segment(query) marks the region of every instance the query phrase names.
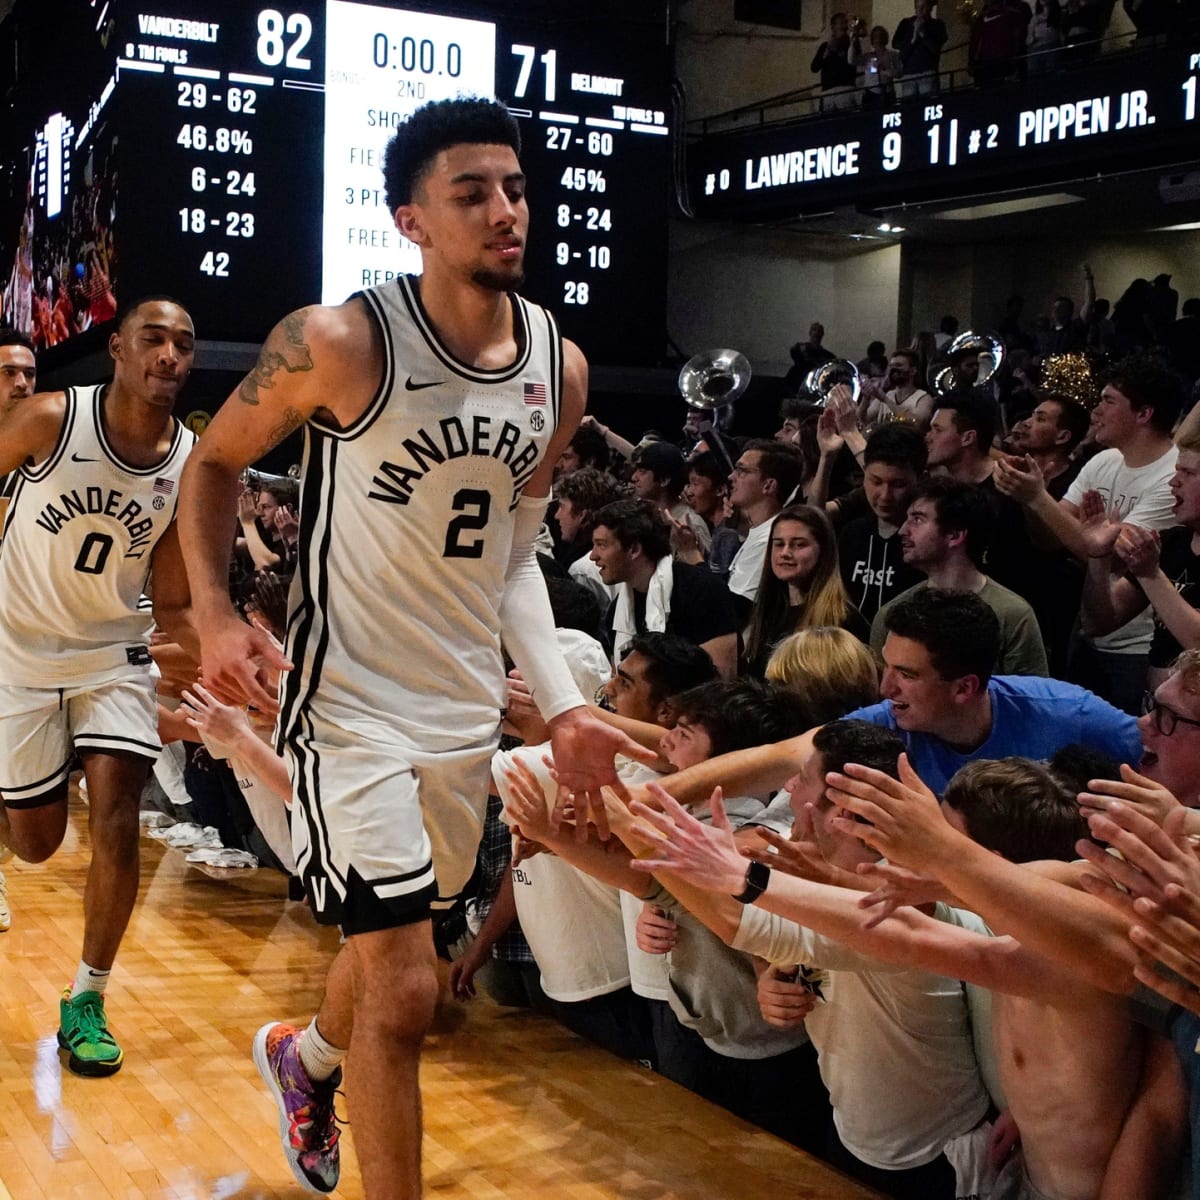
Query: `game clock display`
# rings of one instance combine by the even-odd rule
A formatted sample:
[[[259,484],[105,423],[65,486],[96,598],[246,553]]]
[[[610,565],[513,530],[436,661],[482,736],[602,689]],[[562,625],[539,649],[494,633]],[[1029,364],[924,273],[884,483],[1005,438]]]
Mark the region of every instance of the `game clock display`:
[[[258,341],[286,310],[315,302],[334,304],[403,272],[420,272],[420,252],[398,234],[384,198],[383,151],[396,126],[425,102],[464,95],[504,100],[519,121],[531,219],[523,293],[551,309],[593,362],[645,364],[662,356],[665,324],[666,220],[670,181],[669,56],[664,22],[652,19],[656,4],[628,5],[628,20],[599,20],[563,3],[557,21],[516,4],[388,5],[306,0],[278,7],[194,0],[165,9],[122,8],[116,30],[116,122],[131,156],[119,192],[118,238],[123,251],[122,292],[169,286],[192,306],[202,338]]]
[[[1004,191],[1020,185],[1065,183],[1071,179],[1196,160],[1200,124],[1197,120],[1200,55],[1198,48],[1171,47],[1104,58],[1093,64],[1008,85],[910,99],[889,110],[873,110],[744,133],[709,134],[689,147],[689,186],[693,209],[700,218],[774,219],[823,212],[845,204],[870,208]]]

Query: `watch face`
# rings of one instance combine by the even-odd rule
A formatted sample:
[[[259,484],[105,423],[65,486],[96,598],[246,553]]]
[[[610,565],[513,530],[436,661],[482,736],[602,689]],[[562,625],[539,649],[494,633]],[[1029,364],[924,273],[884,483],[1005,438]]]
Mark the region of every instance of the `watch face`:
[[[751,903],[766,889],[770,876],[770,867],[765,864],[755,861],[751,861],[747,869],[745,886],[742,892],[733,898],[743,903]]]

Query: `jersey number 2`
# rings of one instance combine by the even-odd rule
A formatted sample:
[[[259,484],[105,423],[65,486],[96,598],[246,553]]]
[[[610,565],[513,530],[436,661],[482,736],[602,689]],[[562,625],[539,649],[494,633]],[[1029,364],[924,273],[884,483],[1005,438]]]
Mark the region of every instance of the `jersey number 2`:
[[[489,519],[491,498],[489,492],[477,489],[460,489],[453,497],[452,510],[464,514],[452,519],[448,524],[444,549],[444,557],[452,557],[477,559],[483,557],[484,543],[482,536],[464,544],[461,539],[463,534],[485,529]]]
[[[78,572],[97,575],[102,573],[113,545],[113,538],[109,535],[91,531],[83,540],[74,567]]]

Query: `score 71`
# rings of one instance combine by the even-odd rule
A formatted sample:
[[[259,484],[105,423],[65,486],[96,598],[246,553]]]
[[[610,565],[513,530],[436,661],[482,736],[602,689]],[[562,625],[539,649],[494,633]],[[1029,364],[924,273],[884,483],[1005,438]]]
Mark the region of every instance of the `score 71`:
[[[511,44],[511,53],[521,60],[517,79],[513,94],[514,98],[521,98],[525,96],[529,85],[535,59],[541,62],[544,68],[544,100],[552,103],[556,98],[556,74],[557,50],[550,49],[538,58],[536,48],[532,46],[520,44]]]

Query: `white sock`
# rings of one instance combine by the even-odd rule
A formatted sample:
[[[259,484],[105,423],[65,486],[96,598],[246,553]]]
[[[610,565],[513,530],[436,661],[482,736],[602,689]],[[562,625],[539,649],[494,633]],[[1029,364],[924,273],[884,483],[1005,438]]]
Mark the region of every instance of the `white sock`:
[[[101,971],[91,967],[85,962],[81,960],[71,989],[71,999],[75,998],[83,992],[92,991],[104,994],[112,970]]]
[[[346,1049],[336,1047],[327,1041],[319,1031],[315,1017],[301,1035],[298,1046],[298,1052],[302,1065],[312,1081],[322,1081],[331,1077],[341,1064],[347,1053]]]

